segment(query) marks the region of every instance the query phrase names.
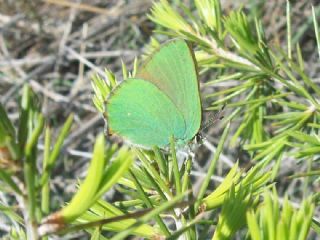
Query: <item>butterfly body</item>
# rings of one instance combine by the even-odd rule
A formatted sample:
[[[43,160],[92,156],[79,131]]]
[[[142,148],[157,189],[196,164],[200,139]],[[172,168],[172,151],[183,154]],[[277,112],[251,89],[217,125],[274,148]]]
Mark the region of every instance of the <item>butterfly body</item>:
[[[106,108],[106,114],[109,127],[113,133],[121,136],[133,144],[148,148],[155,146],[163,148],[169,145],[170,137],[174,136],[178,146],[188,143],[196,134],[199,130],[201,122],[201,105],[196,65],[193,52],[185,41],[176,39],[169,42],[164,45],[146,61],[134,78],[129,78],[125,80],[117,86],[107,99]]]

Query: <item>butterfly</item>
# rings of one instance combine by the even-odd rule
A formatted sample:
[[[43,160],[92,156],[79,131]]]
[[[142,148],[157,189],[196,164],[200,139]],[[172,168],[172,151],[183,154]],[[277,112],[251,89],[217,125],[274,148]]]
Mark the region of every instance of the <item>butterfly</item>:
[[[191,141],[199,131],[201,123],[201,114],[202,112],[197,67],[194,53],[186,41],[179,39],[173,39],[164,44],[150,56],[140,68],[135,76],[124,80],[111,92],[106,101],[106,118],[110,132],[120,136],[132,144],[149,149],[155,146],[162,148],[167,147],[170,143],[170,137],[173,136],[177,145],[184,145]]]

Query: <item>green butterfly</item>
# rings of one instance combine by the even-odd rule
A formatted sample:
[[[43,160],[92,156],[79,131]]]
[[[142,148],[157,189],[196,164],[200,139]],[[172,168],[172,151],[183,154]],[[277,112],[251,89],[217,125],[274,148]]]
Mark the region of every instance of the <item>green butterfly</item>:
[[[140,69],[134,78],[129,78],[125,80],[115,88],[109,96],[106,102],[106,114],[108,127],[111,132],[121,136],[132,144],[146,148],[150,148],[156,146],[163,148],[168,147],[170,140],[173,135],[178,146],[184,145],[191,141],[199,131],[201,123],[201,104],[197,68],[194,54],[192,50],[184,40],[178,39],[174,39],[161,46],[144,64]]]

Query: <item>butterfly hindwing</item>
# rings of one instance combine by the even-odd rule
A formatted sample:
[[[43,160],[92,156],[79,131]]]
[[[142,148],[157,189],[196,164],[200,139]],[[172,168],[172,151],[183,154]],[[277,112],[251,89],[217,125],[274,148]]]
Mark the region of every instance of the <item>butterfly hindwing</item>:
[[[149,148],[155,145],[161,147],[168,145],[170,136],[173,135],[177,138],[181,138],[184,136],[186,127],[183,116],[177,108],[169,98],[153,84],[142,79],[127,79],[116,88],[108,98],[106,107],[107,109],[107,120],[111,131],[125,138],[134,144],[143,146]]]

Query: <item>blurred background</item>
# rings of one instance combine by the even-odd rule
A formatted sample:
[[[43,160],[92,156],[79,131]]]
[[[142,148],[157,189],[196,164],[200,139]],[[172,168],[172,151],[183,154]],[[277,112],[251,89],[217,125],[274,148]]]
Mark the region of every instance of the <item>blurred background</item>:
[[[42,104],[43,111],[49,124],[55,129],[59,129],[69,114],[74,113],[75,119],[71,132],[65,144],[65,153],[55,167],[52,178],[53,197],[57,207],[69,199],[75,189],[77,178],[83,177],[86,171],[95,136],[103,130],[104,121],[93,105],[91,100],[92,94],[90,79],[94,73],[103,74],[105,68],[109,68],[120,80],[122,76],[121,59],[130,70],[134,59],[142,55],[152,36],[156,38],[161,42],[167,39],[162,35],[153,35],[154,25],[147,17],[153,1],[145,0],[86,0],[80,1],[72,0],[0,0],[0,101],[10,113],[10,118],[17,121],[18,117],[18,98],[24,83],[29,83],[33,89],[37,93]],[[241,7],[253,18],[256,16],[262,20],[270,45],[286,46],[286,0],[273,1],[253,0],[241,1],[221,0],[222,8],[224,12]],[[319,1],[305,1],[292,1],[292,25],[293,33],[292,44],[300,43],[308,75],[319,83],[319,63],[316,48],[316,44],[311,11],[311,3],[319,14]],[[206,173],[207,160],[211,150],[203,145],[199,151],[200,159],[193,172],[194,176],[200,176]],[[236,149],[226,149],[224,158],[234,161],[242,157]],[[219,136],[221,129],[213,127],[210,133],[212,143],[217,143],[215,136]],[[183,1],[192,11],[195,7],[194,1]],[[202,83],[211,76],[207,74],[200,79]],[[116,198],[113,192],[109,192],[109,198]],[[173,1],[177,5],[180,1]]]

